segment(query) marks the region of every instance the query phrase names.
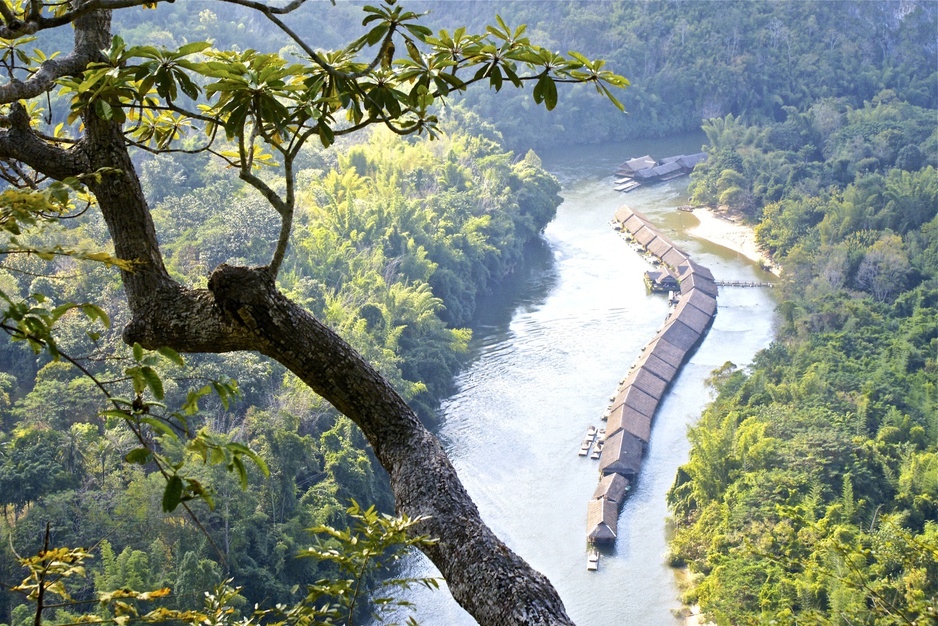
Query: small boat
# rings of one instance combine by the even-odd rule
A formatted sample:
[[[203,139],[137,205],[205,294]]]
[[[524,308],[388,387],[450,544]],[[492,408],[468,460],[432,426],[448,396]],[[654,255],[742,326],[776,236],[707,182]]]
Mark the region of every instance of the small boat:
[[[599,554],[594,548],[590,548],[588,552],[587,563],[587,567],[588,571],[597,571],[599,566]]]
[[[587,438],[591,438],[596,436],[597,432],[597,430],[595,426],[591,425],[588,429],[587,434]]]
[[[593,460],[597,460],[601,457],[602,449],[602,444],[597,444],[594,448],[592,453],[590,457]]]
[[[597,442],[600,446],[605,441],[606,437],[606,432],[605,428],[600,428],[597,433]]]
[[[589,447],[581,447],[581,448],[578,453],[578,456],[584,457],[588,455],[589,449]]]

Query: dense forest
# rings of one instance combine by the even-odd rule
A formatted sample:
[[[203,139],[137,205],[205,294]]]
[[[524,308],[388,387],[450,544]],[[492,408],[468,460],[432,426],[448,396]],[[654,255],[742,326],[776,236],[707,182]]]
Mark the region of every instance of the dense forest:
[[[660,137],[698,130],[703,120],[744,114],[750,122],[783,122],[787,117],[786,106],[803,111],[822,99],[835,98],[856,109],[890,89],[904,102],[928,109],[938,108],[938,71],[935,66],[934,26],[938,7],[928,0],[864,0],[753,2],[745,1],[700,2],[691,0],[626,2],[612,1],[518,2],[445,0],[407,3],[414,11],[427,11],[426,23],[434,29],[465,25],[470,31],[483,29],[497,13],[511,26],[527,24],[526,37],[551,50],[575,50],[605,60],[607,66],[630,79],[625,117],[587,84],[559,92],[557,109],[548,112],[533,105],[530,98],[514,90],[476,91],[453,97],[498,127],[509,147],[523,152],[530,148],[644,137]],[[162,6],[145,20],[121,25],[124,39],[172,46],[206,38],[234,42],[240,49],[268,49],[270,39],[280,36],[270,24],[252,12],[228,6],[225,11],[198,3],[181,2]],[[323,49],[341,45],[355,32],[361,19],[357,3],[314,3],[296,17],[300,32],[315,32]]]
[[[785,121],[787,106],[803,111],[822,99],[835,98],[854,108],[861,108],[884,90],[892,90],[901,101],[928,109],[938,108],[938,75],[934,35],[938,9],[933,1],[905,1],[703,2],[678,0],[667,2],[508,2],[503,7],[493,3],[507,20],[528,25],[530,34],[554,50],[579,50],[605,59],[609,66],[628,77],[632,84],[627,96],[628,117],[619,115],[586,85],[562,93],[556,112],[537,111],[521,98],[513,97],[508,103],[500,96],[485,91],[466,95],[474,110],[493,119],[513,145],[534,146],[665,136],[699,129],[702,120],[743,114],[750,123]],[[447,10],[465,10],[464,20],[480,20],[475,3],[447,2]]]
[[[252,354],[189,358],[185,370],[164,362],[166,405],[182,405],[190,388],[234,375],[241,396],[228,407],[219,400],[204,402],[197,421],[189,425],[247,444],[267,461],[273,475],[265,481],[258,471],[243,493],[222,465],[202,478],[217,489],[217,509],[195,508],[207,535],[181,515],[164,515],[158,506],[165,486],[159,476],[122,460],[137,445],[119,420],[101,421],[97,416],[107,402],[81,370],[39,355],[21,343],[3,342],[3,454],[0,465],[4,534],[3,581],[20,579],[10,546],[25,554],[39,551],[46,522],[53,524],[56,544],[91,546],[105,540],[110,557],[99,560],[88,591],[172,586],[182,606],[228,577],[252,581],[247,597],[252,603],[289,598],[296,582],[326,576],[312,561],[292,558],[309,539],[306,529],[323,523],[343,527],[349,500],[393,510],[388,488],[358,429],[281,368]],[[498,148],[495,131],[469,113],[447,123],[441,141],[402,142],[388,132],[375,132],[368,141],[340,149],[312,151],[299,174],[303,196],[294,245],[282,278],[283,288],[343,334],[432,422],[435,403],[448,388],[471,333],[462,327],[471,316],[477,294],[490,289],[521,263],[524,245],[551,220],[559,203],[558,186],[532,153],[520,160]],[[143,158],[141,166],[164,242],[169,270],[185,281],[205,281],[206,269],[225,261],[259,262],[251,253],[276,236],[257,197],[206,158],[195,166],[169,155]],[[99,380],[117,380],[132,360],[120,340],[122,306],[112,272],[66,259],[49,262],[34,256],[10,256],[2,270],[3,291],[11,298],[43,293],[49,306],[92,298],[109,311],[113,325],[92,342],[86,334],[90,327],[82,315],[67,316],[58,326],[58,349],[79,358]],[[90,213],[54,234],[69,248],[103,247],[103,225]],[[32,609],[23,607],[4,619],[18,625]],[[225,566],[208,541],[221,548]],[[244,227],[232,233],[231,222]]]
[[[439,140],[408,139],[380,130],[304,151],[297,161],[298,201],[291,246],[278,278],[281,290],[339,333],[380,371],[429,425],[461,362],[476,301],[524,262],[524,247],[554,217],[560,188],[529,148],[679,133],[705,126],[710,157],[690,182],[693,199],[744,215],[783,270],[778,340],[749,366],[729,364],[712,376],[717,398],[689,434],[694,448],[668,496],[676,530],[672,560],[694,571],[696,583],[687,596],[718,623],[892,623],[933,618],[938,577],[938,172],[937,6],[929,1],[414,3],[433,28],[490,24],[495,12],[547,48],[594,54],[631,80],[624,117],[588,84],[561,91],[555,112],[534,108],[529,95],[479,90],[447,99]],[[135,382],[127,372],[146,360],[161,379],[164,405],[179,408],[195,390],[216,384],[221,393],[203,396],[190,427],[252,448],[271,470],[248,464],[247,489],[222,465],[196,467],[196,476],[215,490],[216,507],[192,502],[201,529],[188,516],[160,510],[166,482],[149,466],[124,462],[137,444],[119,419],[99,417],[108,403],[87,374],[22,342],[0,342],[0,583],[16,584],[25,576],[15,557],[42,550],[47,523],[55,545],[95,547],[88,577],[72,591],[81,600],[121,588],[172,588],[171,608],[187,608],[227,577],[250,582],[244,602],[266,605],[297,597],[296,584],[335,574],[334,566],[294,557],[310,539],[305,529],[322,524],[345,526],[349,500],[393,510],[387,479],[358,428],[279,364],[252,353],[186,356],[184,369],[171,358],[137,355],[120,340],[128,315],[115,269],[75,257],[8,254],[0,267],[0,289],[7,299],[50,311],[67,302],[94,302],[110,316],[110,327],[71,309],[56,322],[56,345],[117,393]],[[135,154],[170,275],[184,285],[203,288],[209,272],[220,263],[259,265],[278,233],[264,200],[208,155]],[[173,48],[210,37],[219,47],[295,52],[268,20],[232,5],[178,1],[141,14],[118,12],[114,27],[128,43]],[[52,241],[65,250],[106,250],[108,228],[95,210],[24,233],[3,229],[21,245]],[[360,33],[361,8],[350,3],[314,3],[299,13],[297,31],[316,34],[316,46],[334,49]],[[33,606],[0,587],[0,623],[20,626],[34,620]],[[71,33],[43,33],[45,49],[69,50]],[[198,455],[168,437],[163,452],[175,462]],[[85,609],[61,608],[45,617],[66,624]]]
[[[938,183],[935,112],[901,100],[886,90],[857,110],[839,101],[824,100],[805,111],[789,110],[785,123],[749,126],[731,115],[705,123],[711,158],[695,172],[691,187],[696,201],[717,204],[753,220],[759,242],[783,268],[779,297],[780,324],[776,341],[744,369],[730,362],[712,375],[716,398],[689,433],[693,448],[667,497],[677,529],[672,544],[674,564],[687,564],[698,578],[688,596],[719,624],[803,622],[842,624],[928,623],[935,619],[938,590],[938,240]]]

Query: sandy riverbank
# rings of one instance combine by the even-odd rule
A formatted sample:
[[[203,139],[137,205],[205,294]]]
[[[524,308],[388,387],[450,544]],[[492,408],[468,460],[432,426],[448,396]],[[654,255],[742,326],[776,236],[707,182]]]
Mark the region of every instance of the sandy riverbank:
[[[732,250],[753,261],[767,267],[771,266],[771,272],[777,276],[780,272],[779,268],[770,262],[766,255],[761,251],[756,241],[754,230],[748,226],[716,212],[712,209],[707,207],[695,207],[692,214],[698,219],[699,225],[687,230],[688,234]]]

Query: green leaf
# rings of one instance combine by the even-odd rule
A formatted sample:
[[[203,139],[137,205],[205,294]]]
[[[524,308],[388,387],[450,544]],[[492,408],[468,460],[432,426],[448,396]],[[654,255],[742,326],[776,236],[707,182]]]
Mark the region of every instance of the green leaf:
[[[171,348],[167,347],[162,347],[157,349],[157,352],[165,358],[180,367],[184,367],[185,365],[184,361],[176,351]]]
[[[97,115],[102,119],[109,121],[114,119],[114,110],[110,104],[103,100],[98,99],[94,103],[94,108]]]
[[[162,400],[164,396],[164,391],[161,379],[157,372],[151,367],[145,366],[141,368],[141,373],[147,385],[154,397],[158,400]]]
[[[146,448],[138,448],[133,450],[132,450],[125,455],[124,459],[127,463],[145,465],[152,457],[152,452]]]
[[[139,421],[150,426],[164,434],[174,439],[178,438],[176,434],[168,424],[156,418],[150,417],[141,417]]]
[[[243,463],[238,456],[232,459],[232,464],[231,464],[236,471],[239,477],[239,482],[242,490],[246,490],[248,485],[248,479],[246,470]]]
[[[144,355],[144,349],[140,344],[135,342],[132,347],[134,360],[138,362],[142,360]]]
[[[162,508],[164,512],[173,512],[181,501],[183,488],[182,480],[177,475],[173,475],[168,481],[163,495],[162,504]]]
[[[179,48],[176,54],[178,56],[184,56],[201,52],[213,45],[209,42],[201,41],[199,42],[193,42],[185,45]]]

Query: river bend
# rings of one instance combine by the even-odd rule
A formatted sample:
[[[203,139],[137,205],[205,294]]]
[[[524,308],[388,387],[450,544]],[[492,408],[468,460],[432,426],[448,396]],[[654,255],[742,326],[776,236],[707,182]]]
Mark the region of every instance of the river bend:
[[[624,159],[648,153],[658,157],[698,151],[704,137],[697,135],[669,140],[569,149],[543,155],[544,166],[561,180],[565,200],[544,235],[544,241],[531,251],[528,269],[500,292],[482,302],[473,327],[470,362],[457,380],[457,392],[441,405],[442,425],[437,433],[483,517],[501,538],[555,584],[572,619],[581,626],[676,625],[672,611],[680,608],[674,572],[666,565],[665,496],[678,466],[688,458],[686,431],[709,397],[703,379],[727,360],[743,365],[772,340],[774,324],[772,289],[721,287],[716,320],[702,344],[680,372],[657,413],[648,450],[637,485],[620,512],[616,549],[603,555],[598,573],[586,571],[586,504],[595,489],[599,462],[576,456],[586,427],[597,424],[619,380],[662,323],[668,309],[665,296],[647,294],[641,275],[649,265],[610,228],[610,219],[623,202],[646,214],[674,243],[712,271],[717,280],[766,280],[770,278],[753,263],[725,249],[690,237],[683,231],[697,224],[693,215],[674,210],[686,197],[686,177],[623,195],[612,190],[612,171]],[[444,591],[410,591],[419,623],[429,626],[461,626],[475,623]],[[436,571],[422,555],[408,563],[406,575],[424,576]]]

